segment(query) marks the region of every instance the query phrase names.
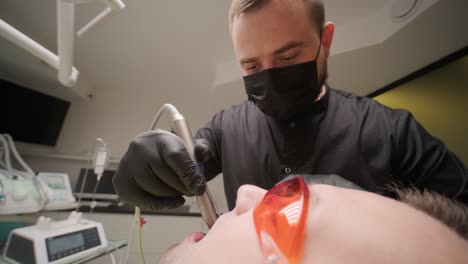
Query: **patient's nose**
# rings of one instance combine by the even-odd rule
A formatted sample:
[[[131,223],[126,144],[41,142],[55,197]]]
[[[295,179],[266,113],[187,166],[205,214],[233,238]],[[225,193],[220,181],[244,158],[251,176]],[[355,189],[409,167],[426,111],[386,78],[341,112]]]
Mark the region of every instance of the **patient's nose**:
[[[263,189],[253,185],[243,185],[238,189],[237,196],[236,205],[234,209],[234,212],[238,215],[240,215],[254,208],[261,200],[267,191]]]

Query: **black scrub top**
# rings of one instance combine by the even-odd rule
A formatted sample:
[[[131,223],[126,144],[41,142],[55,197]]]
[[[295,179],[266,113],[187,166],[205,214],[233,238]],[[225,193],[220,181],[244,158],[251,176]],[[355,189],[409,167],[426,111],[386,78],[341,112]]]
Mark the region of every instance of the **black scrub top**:
[[[413,186],[420,189],[427,188],[468,203],[468,175],[466,167],[446,146],[443,142],[429,134],[406,110],[394,110],[366,97],[357,96],[341,91],[327,88],[325,96],[313,105],[314,109],[311,113],[289,121],[280,122],[265,115],[250,101],[246,101],[216,114],[213,119],[197,132],[196,138],[203,138],[209,141],[213,157],[203,164],[207,181],[223,172],[226,198],[230,209],[234,207],[238,188],[244,184],[251,184],[268,190],[290,174],[336,174],[356,184],[366,190],[388,196],[393,196],[386,188],[390,184],[396,182],[404,186]]]

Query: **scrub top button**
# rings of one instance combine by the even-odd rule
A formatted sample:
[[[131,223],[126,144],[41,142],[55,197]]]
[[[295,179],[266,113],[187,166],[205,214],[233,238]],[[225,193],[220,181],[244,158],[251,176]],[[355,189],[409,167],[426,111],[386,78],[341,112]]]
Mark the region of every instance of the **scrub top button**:
[[[285,168],[284,172],[285,170],[285,174],[286,172],[287,174],[291,173],[292,170],[289,168]]]
[[[294,122],[290,122],[289,125],[290,128],[292,128],[296,125],[295,124]]]

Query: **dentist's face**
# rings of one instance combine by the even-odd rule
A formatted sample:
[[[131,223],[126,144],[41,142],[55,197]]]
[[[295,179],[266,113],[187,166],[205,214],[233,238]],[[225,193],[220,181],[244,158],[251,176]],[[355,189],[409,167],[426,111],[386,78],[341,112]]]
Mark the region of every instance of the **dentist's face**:
[[[391,263],[465,263],[468,258],[468,243],[435,219],[404,204],[378,195],[366,192],[339,188],[326,185],[309,185],[310,195],[303,263],[354,263],[358,264]],[[197,232],[188,237],[166,255],[166,263],[265,263],[256,235],[252,212],[267,191],[254,186],[246,185],[239,189],[235,209],[220,218],[206,236]]]
[[[326,58],[328,57],[332,41],[334,28],[333,23],[327,23],[323,28],[322,32],[311,22],[303,1],[294,1],[272,0],[259,10],[242,14],[234,19],[232,26],[232,37],[235,53],[243,75],[246,76],[263,70],[293,65],[314,60],[321,44],[320,52],[317,60],[319,80],[324,80],[326,73]]]

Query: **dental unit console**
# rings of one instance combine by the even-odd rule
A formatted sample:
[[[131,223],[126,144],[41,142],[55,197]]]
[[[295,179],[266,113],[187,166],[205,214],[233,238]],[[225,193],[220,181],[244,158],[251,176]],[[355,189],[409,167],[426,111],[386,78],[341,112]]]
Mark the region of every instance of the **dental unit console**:
[[[104,251],[107,246],[107,241],[102,224],[91,220],[83,219],[81,214],[73,211],[66,220],[56,221],[41,216],[35,225],[16,229],[10,233],[6,246],[3,257],[7,260],[13,263],[51,263],[55,264],[64,263],[69,263],[84,257]]]
[[[42,172],[36,175],[34,171],[29,167],[19,154],[11,136],[7,134],[0,134],[0,215],[11,215],[37,212],[41,210],[46,210],[67,209],[76,207],[75,200],[72,191],[68,175],[64,173],[52,173]],[[20,170],[13,167],[14,161],[21,166]]]

